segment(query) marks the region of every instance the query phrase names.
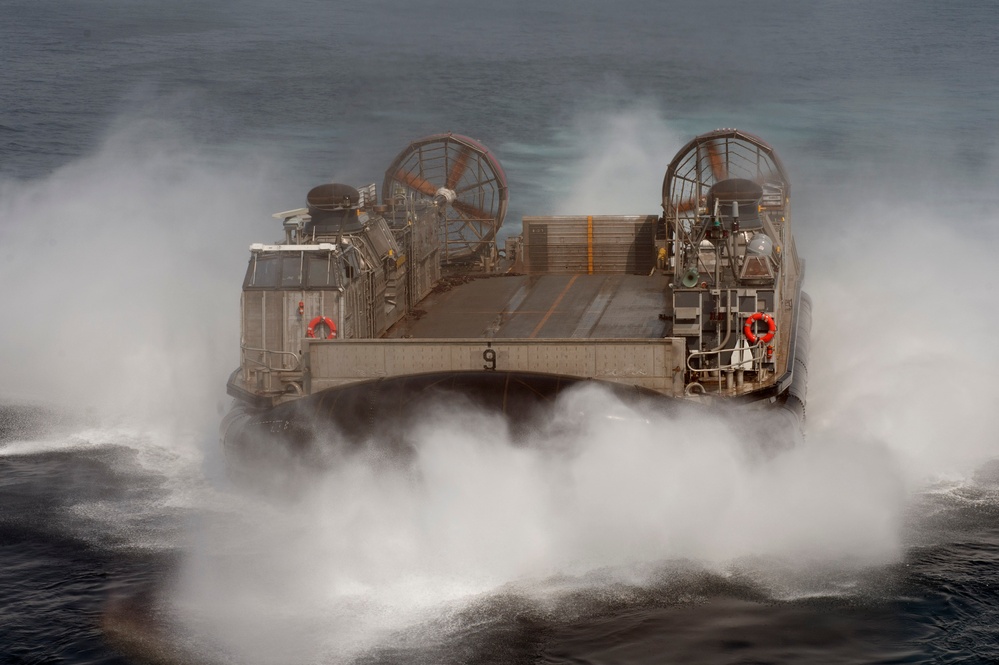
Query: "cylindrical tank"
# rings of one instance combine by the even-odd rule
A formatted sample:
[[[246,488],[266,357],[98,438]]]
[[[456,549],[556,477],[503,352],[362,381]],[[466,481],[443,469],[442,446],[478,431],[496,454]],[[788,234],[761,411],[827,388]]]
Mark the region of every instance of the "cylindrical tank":
[[[307,196],[308,210],[312,220],[304,226],[307,233],[335,234],[357,232],[363,227],[357,213],[360,199],[358,190],[348,185],[336,183],[318,185],[310,190]]]

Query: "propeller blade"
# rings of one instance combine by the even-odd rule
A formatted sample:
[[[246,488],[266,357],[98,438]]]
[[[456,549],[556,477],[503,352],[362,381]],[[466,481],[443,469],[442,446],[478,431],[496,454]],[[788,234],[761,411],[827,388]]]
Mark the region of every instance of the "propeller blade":
[[[450,205],[463,216],[467,219],[475,220],[492,221],[493,216],[486,211],[471,204],[460,201],[454,201]]]
[[[462,174],[467,166],[472,151],[467,147],[463,147],[456,159],[446,179],[446,188],[454,190],[459,181]]]
[[[696,209],[698,206],[698,202],[695,198],[691,198],[684,201],[680,202],[675,205],[675,211],[677,214],[689,212]]]
[[[711,170],[716,182],[719,182],[728,178],[725,163],[716,143],[714,142],[709,142],[706,145],[711,165]]]
[[[427,180],[415,174],[400,169],[395,173],[394,178],[407,186],[428,196],[433,197],[439,188]]]

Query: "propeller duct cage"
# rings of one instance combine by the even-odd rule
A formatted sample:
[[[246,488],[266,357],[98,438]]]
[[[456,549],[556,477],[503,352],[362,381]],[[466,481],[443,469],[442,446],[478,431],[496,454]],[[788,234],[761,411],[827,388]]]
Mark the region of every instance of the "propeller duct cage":
[[[423,200],[438,207],[443,264],[468,263],[495,249],[495,239],[507,211],[508,191],[506,177],[499,163],[484,145],[468,137],[450,133],[428,136],[413,142],[397,156],[385,173],[382,198],[387,205],[409,200]]]
[[[696,137],[684,146],[669,164],[663,185],[662,202],[668,249],[678,281],[677,286],[684,286],[683,270],[697,263],[700,247],[706,236],[704,231],[709,224],[726,233],[736,234],[763,228],[769,220],[771,229],[780,225],[788,214],[790,185],[782,164],[771,146],[756,136],[736,129],[719,129]]]

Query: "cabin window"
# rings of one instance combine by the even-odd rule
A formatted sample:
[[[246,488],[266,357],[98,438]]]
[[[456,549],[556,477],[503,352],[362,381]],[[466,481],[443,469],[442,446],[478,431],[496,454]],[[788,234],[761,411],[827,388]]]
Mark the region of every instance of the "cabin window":
[[[320,288],[337,287],[336,275],[331,269],[330,255],[325,256],[313,256],[308,258],[307,263],[307,283],[309,288]]]
[[[255,253],[251,258],[249,263],[247,275],[244,284],[244,288],[277,288],[280,283],[281,269],[280,258],[276,256],[262,256]]]
[[[302,285],[302,269],[303,255],[301,253],[289,256],[284,256],[281,261],[282,267],[281,287],[286,288],[300,288]]]
[[[243,284],[244,290],[252,286],[254,280],[256,267],[257,263],[256,256],[251,255]]]
[[[285,252],[280,254],[255,254],[251,256],[244,283],[244,289],[285,289],[289,290],[338,288],[338,273],[341,269],[339,260],[329,255],[306,254],[302,252],[289,253]]]

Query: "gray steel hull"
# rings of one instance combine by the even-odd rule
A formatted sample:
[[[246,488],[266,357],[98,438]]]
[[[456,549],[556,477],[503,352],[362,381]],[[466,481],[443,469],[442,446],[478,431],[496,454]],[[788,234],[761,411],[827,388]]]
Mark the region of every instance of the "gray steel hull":
[[[631,406],[636,417],[693,414],[728,420],[751,445],[768,455],[787,448],[802,438],[807,394],[807,367],[811,321],[811,300],[802,292],[796,311],[793,368],[779,393],[763,392],[732,399],[697,400],[668,397],[647,389],[578,377],[542,373],[491,371],[426,373],[382,378],[333,388],[270,408],[257,409],[241,403],[228,413],[221,425],[221,439],[230,468],[242,477],[282,479],[278,469],[308,471],[321,469],[352,453],[375,450],[396,460],[404,460],[414,452],[409,434],[413,427],[437,416],[473,409],[504,416],[512,445],[529,445],[550,427],[557,403],[568,392],[586,386],[601,386],[610,398]]]

